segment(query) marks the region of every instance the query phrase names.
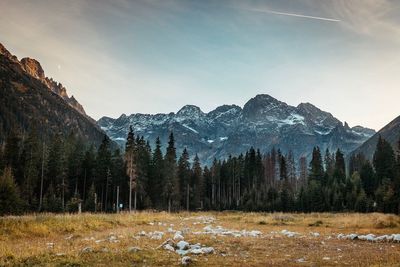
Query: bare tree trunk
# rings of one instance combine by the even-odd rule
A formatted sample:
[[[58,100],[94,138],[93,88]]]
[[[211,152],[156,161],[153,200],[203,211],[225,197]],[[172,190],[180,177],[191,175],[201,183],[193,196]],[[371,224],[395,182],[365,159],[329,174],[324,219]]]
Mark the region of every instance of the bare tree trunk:
[[[45,142],[43,142],[42,160],[41,167],[41,179],[40,192],[40,196],[39,211],[43,210],[42,209],[43,199],[43,191],[44,175],[44,158],[45,146]]]
[[[86,174],[86,169],[85,167],[84,181],[83,192],[83,196],[82,197],[83,201],[85,201],[86,187],[86,180],[87,176],[86,178],[87,172]]]
[[[135,188],[134,197],[134,211],[136,214],[137,208],[137,192]]]
[[[119,186],[117,186],[116,201],[116,210],[118,214],[119,212]]]
[[[130,176],[129,189],[129,210],[131,213],[132,209],[132,176]]]
[[[187,184],[187,189],[186,204],[186,210],[189,211],[189,197],[190,199],[189,192],[189,184]]]

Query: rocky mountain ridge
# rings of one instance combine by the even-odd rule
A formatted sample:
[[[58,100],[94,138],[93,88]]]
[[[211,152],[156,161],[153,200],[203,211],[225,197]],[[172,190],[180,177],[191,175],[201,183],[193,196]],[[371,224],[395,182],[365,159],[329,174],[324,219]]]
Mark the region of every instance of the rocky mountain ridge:
[[[292,150],[297,158],[301,156],[309,157],[313,147],[317,145],[324,149],[336,150],[338,147],[347,153],[353,150],[374,134],[374,130],[358,126],[350,128],[348,124],[340,121],[331,114],[320,109],[309,103],[301,103],[297,107],[291,106],[266,94],[260,94],[249,100],[242,108],[236,105],[223,105],[207,113],[202,112],[199,107],[192,105],[187,105],[183,107],[176,113],[150,115],[137,113],[128,116],[123,114],[117,119],[103,117],[97,123],[110,137],[123,146],[130,124],[137,135],[142,135],[153,143],[158,136],[165,145],[170,131],[175,133],[178,153],[186,146],[193,157],[196,152],[203,161],[209,163],[215,158],[220,159],[226,158],[231,154],[239,154],[244,152],[252,146],[258,148],[265,152],[273,147],[278,148],[285,152]]]
[[[13,55],[0,43],[0,54],[6,56],[7,58],[20,65],[23,70],[32,77],[42,82],[49,90],[63,98],[69,105],[78,111],[82,114],[86,116],[85,111],[83,107],[73,96],[69,97],[66,89],[62,84],[55,81],[51,78],[46,77],[43,69],[41,65],[37,60],[27,57],[23,58],[19,61],[17,57]]]
[[[20,61],[13,55],[0,43],[0,144],[2,144],[8,135],[17,133],[22,137],[30,131],[35,130],[41,137],[45,138],[60,134],[65,136],[71,134],[88,143],[99,145],[106,135],[100,128],[93,119],[86,115],[82,107],[73,96],[68,97],[65,87],[53,80],[46,77],[42,68],[39,62],[30,58],[24,58]],[[112,145],[116,147],[116,143],[112,142]]]

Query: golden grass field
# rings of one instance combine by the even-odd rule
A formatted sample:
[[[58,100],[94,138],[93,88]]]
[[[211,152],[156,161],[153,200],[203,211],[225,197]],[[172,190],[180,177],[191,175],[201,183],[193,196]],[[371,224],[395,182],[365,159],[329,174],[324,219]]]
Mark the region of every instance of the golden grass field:
[[[184,240],[191,244],[195,243],[214,248],[214,253],[203,255],[189,255],[192,261],[189,266],[400,266],[400,243],[392,242],[371,242],[359,240],[342,240],[337,238],[338,233],[376,234],[400,234],[400,217],[396,215],[344,213],[335,214],[329,213],[296,214],[280,213],[206,212],[186,213],[140,212],[139,213],[62,215],[44,214],[20,216],[12,216],[0,218],[0,266],[180,266],[182,256],[159,247],[167,238],[173,238],[174,233],[168,232],[168,228],[183,231]],[[259,237],[243,236],[239,237],[210,234],[194,234],[203,230],[208,225],[235,230],[257,230],[263,232]],[[139,236],[140,231],[150,232],[159,231],[164,233],[161,239],[153,239],[149,236]],[[288,237],[279,233],[284,229],[299,233],[294,237]],[[206,218],[216,219],[210,221]]]

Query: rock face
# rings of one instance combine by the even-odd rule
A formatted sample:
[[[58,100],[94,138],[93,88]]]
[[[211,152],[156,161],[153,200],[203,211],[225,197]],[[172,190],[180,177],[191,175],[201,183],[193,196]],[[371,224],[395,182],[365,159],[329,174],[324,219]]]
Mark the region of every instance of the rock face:
[[[251,147],[260,148],[262,153],[274,148],[279,148],[284,152],[293,151],[295,157],[310,156],[313,147],[317,145],[324,151],[327,147],[331,150],[341,149],[346,153],[352,151],[376,132],[376,131],[359,126],[351,128],[345,122],[344,124],[327,112],[321,110],[309,103],[302,103],[295,108],[268,95],[262,94],[250,99],[242,108],[235,105],[223,105],[208,113],[204,113],[198,107],[191,105],[186,105],[176,113],[150,115],[146,114],[133,114],[129,116],[123,115],[116,119],[104,117],[99,120],[98,124],[110,137],[121,145],[124,145],[130,124],[137,135],[142,135],[154,144],[154,140],[159,136],[165,148],[170,131],[174,131],[178,153],[187,147],[192,157],[197,153],[203,162],[209,164],[215,158],[219,159],[226,158],[231,154],[236,155],[244,152]]]
[[[98,127],[93,119],[86,115],[82,106],[78,103],[74,97],[68,97],[66,90],[61,84],[45,76],[43,69],[38,61],[30,58],[24,58],[20,61],[8,51],[4,46],[0,44],[0,144],[11,130],[15,130],[28,131],[33,128],[37,129],[40,135],[48,136],[57,133],[62,133],[66,135],[72,133],[84,140],[92,143],[99,144],[106,134]]]
[[[354,154],[361,153],[365,155],[368,159],[372,159],[378,142],[379,136],[380,136],[389,142],[395,150],[398,148],[398,144],[400,137],[400,116],[399,116],[385,126],[375,134],[359,147],[353,151]]]
[[[46,77],[43,69],[41,65],[37,60],[28,57],[20,59],[20,61],[13,55],[0,43],[0,54],[6,57],[15,63],[19,64],[24,71],[32,77],[42,82],[48,89],[61,97],[72,107],[81,113],[81,114],[86,115],[83,107],[73,96],[69,97],[67,93],[66,89],[62,84],[55,81],[51,78]]]

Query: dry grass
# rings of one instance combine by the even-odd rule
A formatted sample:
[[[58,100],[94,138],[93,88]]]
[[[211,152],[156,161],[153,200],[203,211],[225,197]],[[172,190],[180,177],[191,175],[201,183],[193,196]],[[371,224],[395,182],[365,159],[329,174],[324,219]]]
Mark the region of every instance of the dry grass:
[[[177,213],[171,214],[165,213],[141,212],[136,214],[97,214],[61,215],[43,214],[0,218],[0,266],[160,266],[178,266],[181,258],[178,254],[157,248],[164,241],[174,235],[166,232],[172,223],[174,230],[189,229],[184,239],[190,243],[200,243],[215,248],[215,253],[210,255],[192,256],[194,266],[344,266],[400,266],[400,243],[372,243],[364,241],[337,240],[337,233],[382,234],[400,233],[400,217],[375,213],[371,214],[343,213],[339,214],[323,213],[302,214],[225,212]],[[226,229],[247,230],[259,230],[264,234],[260,237],[235,237],[229,236],[195,235],[193,231],[202,231],[205,225],[195,216],[213,216],[217,219],[212,225],[220,225]],[[161,240],[154,240],[147,237],[133,238],[141,230],[148,232],[153,231],[162,231],[166,233]],[[302,235],[293,239],[274,233],[284,229],[297,232]],[[96,243],[95,240],[103,240],[112,234],[118,237],[118,243],[106,241]],[[141,248],[139,252],[128,252],[128,248],[134,246]],[[93,251],[88,253],[81,252],[84,247],[91,247]],[[320,236],[311,236],[309,232],[319,232]],[[302,258],[306,262],[298,262]],[[48,243],[55,243],[50,247]]]

